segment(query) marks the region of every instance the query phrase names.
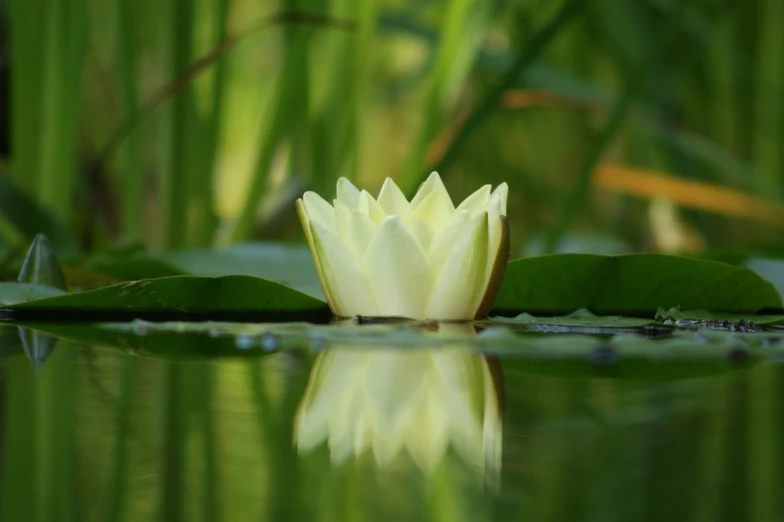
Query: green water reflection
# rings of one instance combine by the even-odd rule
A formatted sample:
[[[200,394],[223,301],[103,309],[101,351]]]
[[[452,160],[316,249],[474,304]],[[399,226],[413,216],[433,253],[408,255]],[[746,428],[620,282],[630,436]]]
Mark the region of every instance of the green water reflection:
[[[782,458],[784,367],[769,361],[699,377],[644,380],[615,378],[605,367],[614,361],[577,359],[574,365],[600,368],[568,376],[549,373],[515,355],[492,356],[447,346],[431,349],[332,346],[319,352],[306,347],[275,352],[254,348],[177,360],[137,355],[123,347],[89,346],[11,327],[0,328],[0,516],[2,521],[71,521],[202,520],[206,521],[525,520],[691,520],[696,521],[781,520]]]

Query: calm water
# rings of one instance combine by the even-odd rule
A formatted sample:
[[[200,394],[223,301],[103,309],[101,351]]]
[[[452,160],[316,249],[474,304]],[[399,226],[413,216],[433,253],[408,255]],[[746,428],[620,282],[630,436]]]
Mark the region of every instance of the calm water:
[[[271,343],[210,350],[220,340],[201,335],[199,350],[152,353],[118,340],[116,346],[76,343],[6,326],[0,332],[0,514],[2,521],[219,520],[223,521],[508,520],[627,520],[759,521],[784,519],[782,492],[784,366],[769,361],[735,366],[730,360],[691,362],[693,372],[652,373],[650,378],[626,378],[614,370],[622,363],[611,354],[575,358],[564,367],[535,363],[512,354],[493,356],[447,345],[431,349],[342,346],[292,347],[280,351]],[[562,336],[550,340],[568,345],[574,338]],[[678,361],[647,362],[660,368]]]

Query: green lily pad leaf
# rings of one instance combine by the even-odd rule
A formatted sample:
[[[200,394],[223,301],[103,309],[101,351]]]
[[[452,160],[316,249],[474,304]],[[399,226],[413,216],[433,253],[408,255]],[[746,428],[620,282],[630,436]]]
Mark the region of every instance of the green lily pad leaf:
[[[27,283],[20,283],[0,282],[0,306],[7,306],[45,298],[66,294],[68,293],[57,288],[44,285]]]
[[[745,266],[759,275],[766,280],[770,281],[784,300],[784,260],[780,259],[764,258],[756,257],[747,260]]]
[[[660,321],[669,322],[673,323],[677,326],[710,326],[717,322],[721,325],[733,326],[738,328],[742,325],[754,324],[755,325],[762,325],[779,324],[784,323],[784,315],[735,314],[727,313],[717,313],[704,310],[689,310],[683,311],[677,308],[672,308],[668,310],[662,308],[657,311],[656,319]]]
[[[70,312],[174,313],[198,313],[265,312],[284,313],[327,312],[327,305],[323,302],[274,282],[247,276],[200,277],[196,276],[176,276],[163,278],[126,282],[98,289],[17,303],[7,308],[19,312],[47,311]]]
[[[652,317],[659,308],[706,309],[728,313],[755,313],[764,309],[780,309],[782,305],[781,297],[773,286],[751,270],[719,262],[656,254],[632,254],[616,256],[605,256],[586,254],[557,254],[516,260],[509,263],[501,289],[493,308],[493,313],[507,315],[511,313],[527,312],[537,315],[561,315],[583,308],[600,315],[626,315]]]
[[[657,322],[649,319],[623,316],[598,316],[585,309],[580,309],[568,315],[551,317],[536,317],[527,313],[524,313],[512,318],[496,317],[490,319],[490,322],[510,325],[533,326],[579,327],[616,329],[635,328],[656,324]]]
[[[247,275],[274,281],[316,298],[323,299],[323,294],[310,252],[306,246],[264,242],[240,244],[221,249],[200,249],[165,252],[149,252],[137,251],[129,253],[105,254],[93,257],[86,265],[93,270],[126,280],[133,280],[181,275],[215,276],[234,275]]]

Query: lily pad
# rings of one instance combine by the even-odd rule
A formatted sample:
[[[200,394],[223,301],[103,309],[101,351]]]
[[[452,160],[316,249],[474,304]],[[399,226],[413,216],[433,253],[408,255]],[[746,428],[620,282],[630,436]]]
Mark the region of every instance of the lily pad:
[[[638,328],[658,323],[650,319],[621,316],[598,316],[585,309],[581,309],[564,316],[538,317],[525,313],[512,318],[498,317],[491,318],[490,321],[494,323],[525,326],[545,326],[568,327],[603,328],[611,329]]]
[[[784,315],[737,314],[727,313],[717,313],[705,310],[681,310],[677,308],[673,308],[666,310],[662,308],[657,312],[656,317],[659,321],[671,322],[678,326],[702,326],[702,323],[725,323],[737,325],[744,324],[767,325],[784,323]]]
[[[324,302],[274,282],[247,276],[199,277],[195,276],[176,276],[121,283],[98,289],[18,303],[7,307],[14,312],[56,312],[60,314],[71,312],[86,312],[134,314],[145,313],[212,313],[219,314],[243,312],[248,313],[274,313],[329,314]]]
[[[306,246],[266,242],[235,245],[218,250],[210,249],[198,249],[167,252],[154,252],[136,251],[125,253],[102,254],[88,259],[87,266],[93,270],[126,280],[167,277],[179,275],[213,276],[236,275],[247,275],[274,281],[316,298],[323,299],[323,294],[310,252]]]
[[[718,262],[657,254],[632,254],[616,256],[605,256],[586,254],[556,254],[510,261],[498,298],[493,306],[493,313],[504,315],[526,312],[536,315],[561,315],[583,308],[600,315],[619,315],[653,317],[659,308],[706,309],[727,313],[755,313],[765,309],[782,309],[782,300],[774,286],[749,269]]]
[[[44,285],[27,283],[22,283],[0,282],[0,306],[7,306],[34,300],[67,294],[67,292],[53,287]]]

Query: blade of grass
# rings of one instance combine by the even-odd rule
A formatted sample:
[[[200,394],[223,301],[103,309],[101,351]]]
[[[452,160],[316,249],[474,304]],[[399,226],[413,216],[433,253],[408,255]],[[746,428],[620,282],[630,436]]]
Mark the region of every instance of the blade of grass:
[[[460,152],[465,146],[469,138],[498,106],[504,92],[518,82],[520,78],[548,46],[551,42],[580,11],[585,4],[584,0],[567,0],[553,18],[527,42],[512,64],[500,80],[482,99],[462,124],[440,160],[435,166],[422,173],[419,181],[423,181],[429,173],[434,170],[445,176]],[[415,183],[411,186],[416,187],[419,183]]]
[[[440,28],[440,39],[433,62],[432,71],[428,78],[428,84],[423,105],[423,123],[415,139],[398,183],[402,190],[409,192],[417,186],[428,147],[441,125],[448,101],[456,85],[463,78],[455,78],[453,73],[458,60],[466,59],[462,56],[466,50],[462,48],[461,40],[465,38],[470,19],[478,8],[471,0],[451,0],[446,5]]]
[[[582,208],[588,196],[593,172],[595,167],[603,156],[606,149],[619,132],[634,101],[640,95],[651,69],[656,62],[663,58],[681,27],[681,23],[688,3],[684,2],[675,14],[669,19],[649,55],[633,70],[627,72],[624,88],[607,120],[600,130],[584,161],[576,180],[560,207],[555,223],[546,236],[544,252],[553,252],[562,238],[573,218]]]
[[[143,141],[139,129],[132,129],[128,134],[120,169],[120,176],[122,188],[122,233],[127,242],[140,242],[143,236],[143,222],[141,218],[144,201],[143,189],[145,178],[143,162]],[[122,107],[124,115],[134,114],[138,109],[139,102],[136,81],[137,48],[134,43],[135,35],[135,21],[132,0],[118,0],[118,65],[122,95]]]
[[[42,204],[61,218],[67,218],[70,214],[73,190],[76,180],[77,162],[78,126],[82,94],[81,83],[86,37],[87,14],[85,0],[52,0],[47,2],[43,35],[42,78],[43,89],[41,101],[42,117],[45,127],[38,138],[41,142],[40,156],[41,166],[38,190],[38,199]]]
[[[10,24],[14,29],[11,34],[11,60],[13,71],[11,78],[11,150],[14,182],[31,196],[37,191],[40,161],[39,148],[39,138],[41,127],[41,105],[39,101],[43,86],[41,66],[43,51],[40,41],[44,0],[10,0],[9,5]]]
[[[190,203],[189,176],[187,159],[190,152],[188,148],[189,120],[193,110],[193,87],[189,82],[178,96],[173,97],[170,110],[171,120],[169,124],[167,140],[169,150],[164,152],[159,184],[161,210],[160,218],[162,235],[161,246],[170,249],[183,248],[187,246],[188,232],[187,210]],[[171,58],[170,69],[172,76],[176,76],[178,72],[187,68],[190,62],[191,43],[193,39],[192,28],[194,21],[194,9],[193,2],[175,2],[169,9],[166,17],[169,27],[167,32],[168,40],[165,45],[169,50]]]

